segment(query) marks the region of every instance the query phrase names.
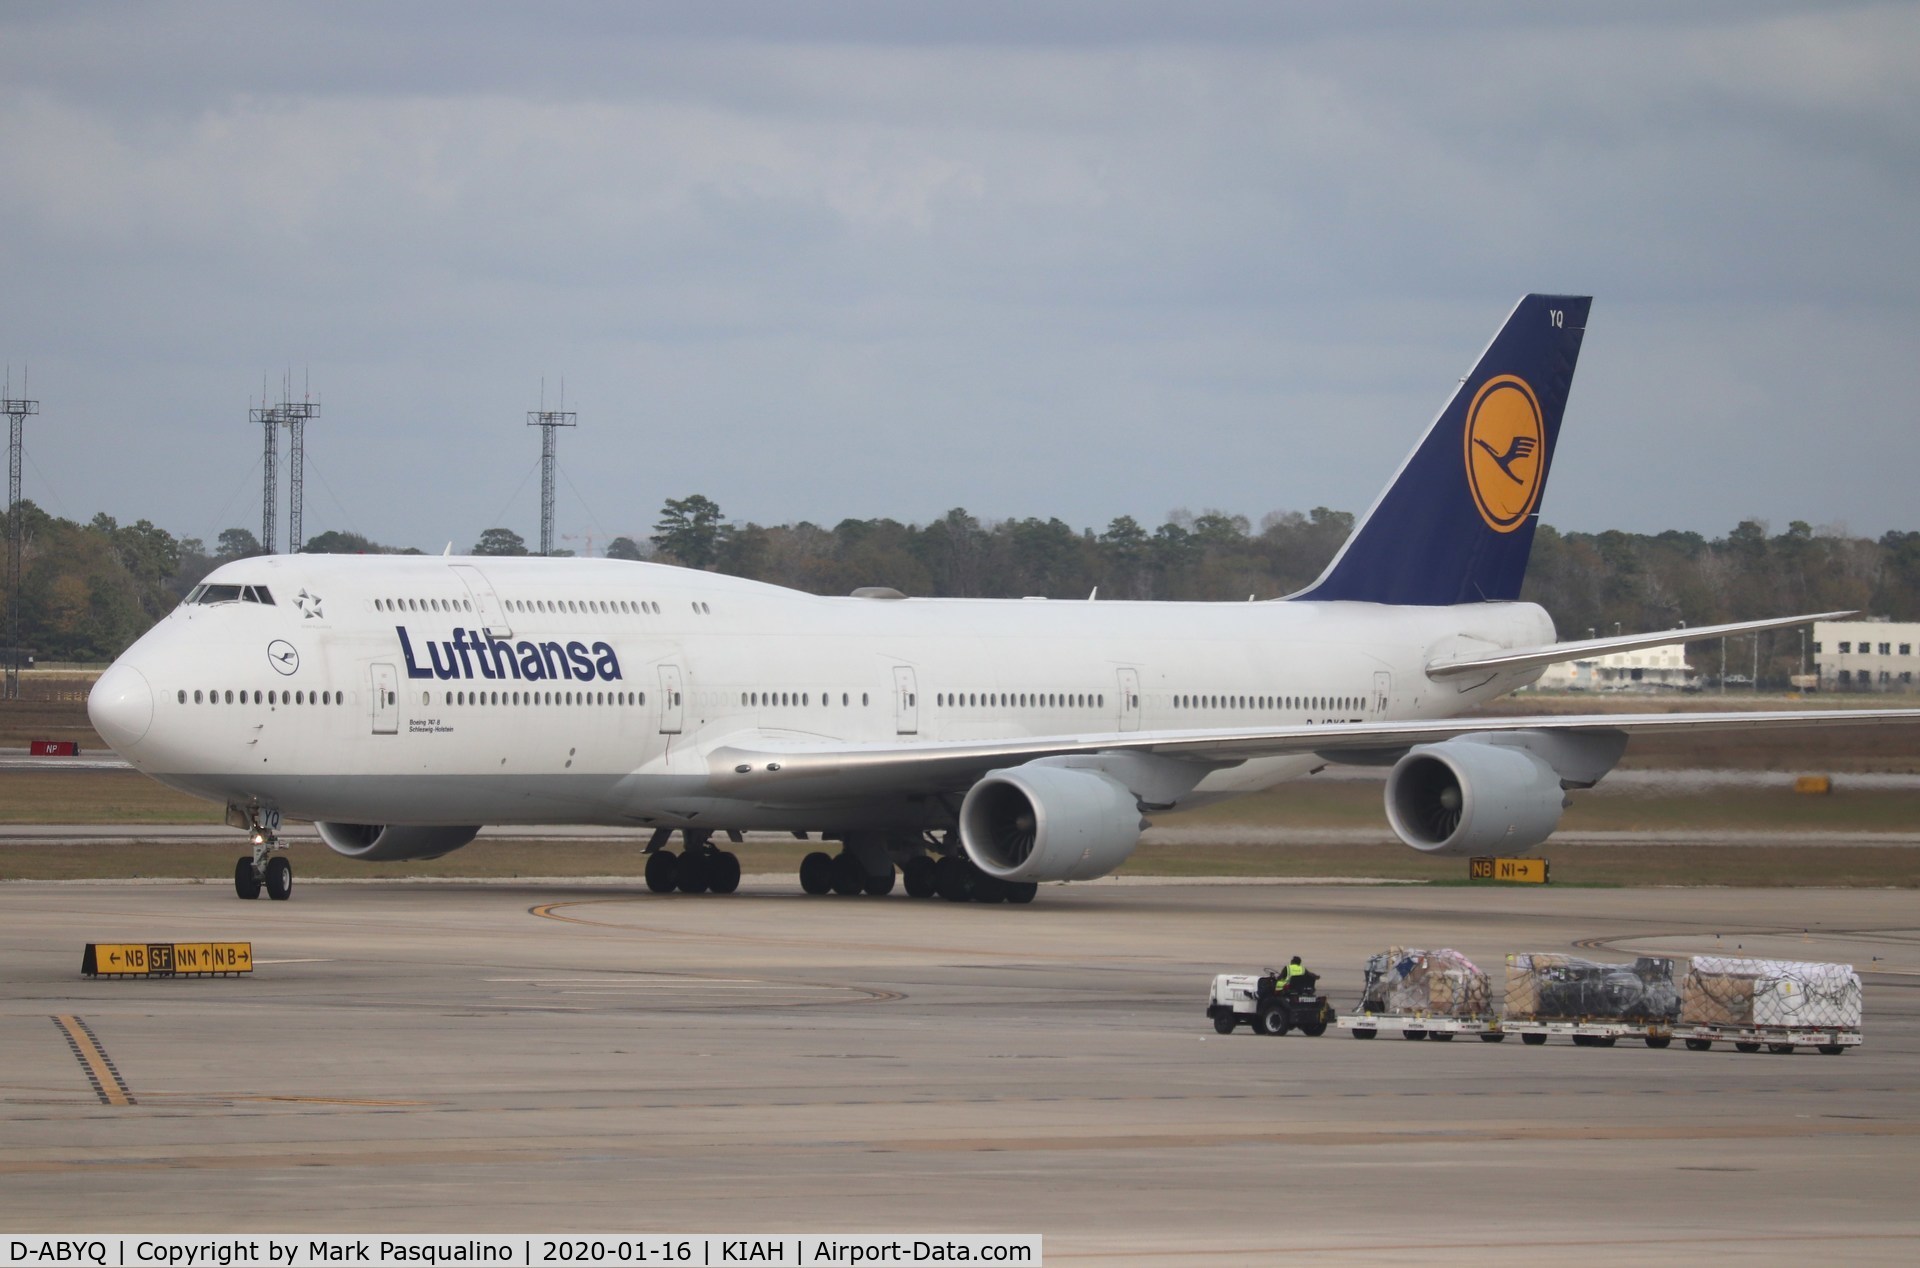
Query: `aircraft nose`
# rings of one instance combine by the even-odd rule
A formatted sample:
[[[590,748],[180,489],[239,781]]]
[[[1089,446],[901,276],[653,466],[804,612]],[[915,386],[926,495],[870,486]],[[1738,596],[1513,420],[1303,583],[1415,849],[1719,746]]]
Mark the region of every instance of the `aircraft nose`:
[[[139,671],[122,663],[116,663],[103,672],[88,696],[88,714],[95,729],[114,750],[123,755],[146,735],[154,717],[154,697],[149,683]]]

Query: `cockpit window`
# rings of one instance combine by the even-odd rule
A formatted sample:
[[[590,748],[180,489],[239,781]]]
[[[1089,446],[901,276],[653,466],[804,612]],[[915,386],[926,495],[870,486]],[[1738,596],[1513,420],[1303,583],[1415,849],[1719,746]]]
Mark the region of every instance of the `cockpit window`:
[[[189,591],[184,603],[205,605],[238,602],[245,602],[271,605],[275,602],[268,588],[263,586],[222,584],[202,584]]]

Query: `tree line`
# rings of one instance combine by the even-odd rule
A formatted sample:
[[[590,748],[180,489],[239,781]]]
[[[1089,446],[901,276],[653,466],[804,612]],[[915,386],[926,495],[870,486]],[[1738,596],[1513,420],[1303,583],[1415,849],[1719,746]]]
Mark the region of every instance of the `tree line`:
[[[1152,529],[1125,515],[1100,530],[1076,529],[1056,517],[983,521],[958,508],[921,525],[889,519],[845,519],[830,527],[807,522],[770,526],[731,520],[713,500],[697,494],[666,501],[649,539],[616,538],[604,552],[612,558],[651,559],[832,595],[875,586],[931,597],[1023,597],[1242,601],[1280,597],[1316,578],[1352,528],[1353,515],[1324,507],[1267,514],[1258,522],[1217,511],[1173,512]],[[1523,597],[1546,608],[1563,637],[1844,609],[1920,621],[1920,532],[1889,532],[1874,540],[1793,522],[1780,534],[1751,519],[1715,539],[1696,533],[1561,532],[1543,524],[1536,536]],[[263,553],[251,530],[228,528],[209,548],[200,538],[176,538],[144,519],[125,526],[103,512],[84,524],[56,517],[22,502],[21,644],[43,661],[103,661],[117,655],[217,565]],[[1762,679],[1779,683],[1799,668],[1800,638],[1790,631],[1761,639]],[[306,553],[421,553],[333,530],[307,541]],[[477,555],[528,555],[525,540],[508,528],[489,528],[470,549]],[[1703,668],[1718,654],[1718,643],[1692,648]],[[1745,668],[1751,653],[1743,644],[1736,659]]]

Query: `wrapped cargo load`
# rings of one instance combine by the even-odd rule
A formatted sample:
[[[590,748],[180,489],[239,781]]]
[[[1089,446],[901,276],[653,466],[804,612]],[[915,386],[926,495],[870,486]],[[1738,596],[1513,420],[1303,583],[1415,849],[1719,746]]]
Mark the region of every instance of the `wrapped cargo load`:
[[[1488,977],[1466,957],[1453,949],[1420,950],[1393,947],[1368,959],[1363,1009],[1370,1012],[1461,1017],[1484,1016],[1490,1012],[1491,998]]]
[[[1680,988],[1680,1019],[1683,1024],[1736,1027],[1859,1028],[1862,1020],[1862,987],[1851,965],[1702,956],[1694,958]]]
[[[1675,961],[1659,957],[1639,957],[1632,965],[1598,962],[1550,953],[1517,953],[1508,955],[1503,1013],[1508,1020],[1598,1020],[1653,1023],[1671,1023],[1680,1012],[1680,996],[1674,980]]]

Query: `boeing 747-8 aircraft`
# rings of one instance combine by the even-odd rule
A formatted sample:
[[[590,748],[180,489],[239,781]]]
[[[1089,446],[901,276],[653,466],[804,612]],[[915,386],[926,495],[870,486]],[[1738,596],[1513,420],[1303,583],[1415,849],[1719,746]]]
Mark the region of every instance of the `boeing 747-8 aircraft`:
[[[611,560],[282,555],[223,565],[103,674],[88,701],[95,728],[131,764],[171,786],[222,804],[253,845],[234,870],[239,895],[289,897],[293,873],[275,835],[283,816],[314,820],[331,849],[365,861],[437,857],[471,842],[484,825],[573,823],[628,826],[647,837],[646,884],[655,891],[732,891],[740,865],[714,838],[771,829],[839,844],[806,857],[799,878],[808,893],[890,893],[899,874],[909,895],[1028,902],[1039,882],[1097,878],[1127,861],[1150,813],[1260,790],[1334,762],[1389,765],[1385,817],[1400,839],[1420,851],[1510,851],[1538,844],[1556,828],[1568,791],[1597,783],[1639,731],[1916,722],[1914,713],[1857,711],[1462,719],[1467,710],[1533,681],[1546,665],[1603,653],[1804,623],[1810,616],[1559,643],[1546,611],[1517,600],[1590,304],[1584,296],[1525,297],[1321,577],[1285,600],[1239,603],[914,599],[883,589],[830,598],[677,567]]]

